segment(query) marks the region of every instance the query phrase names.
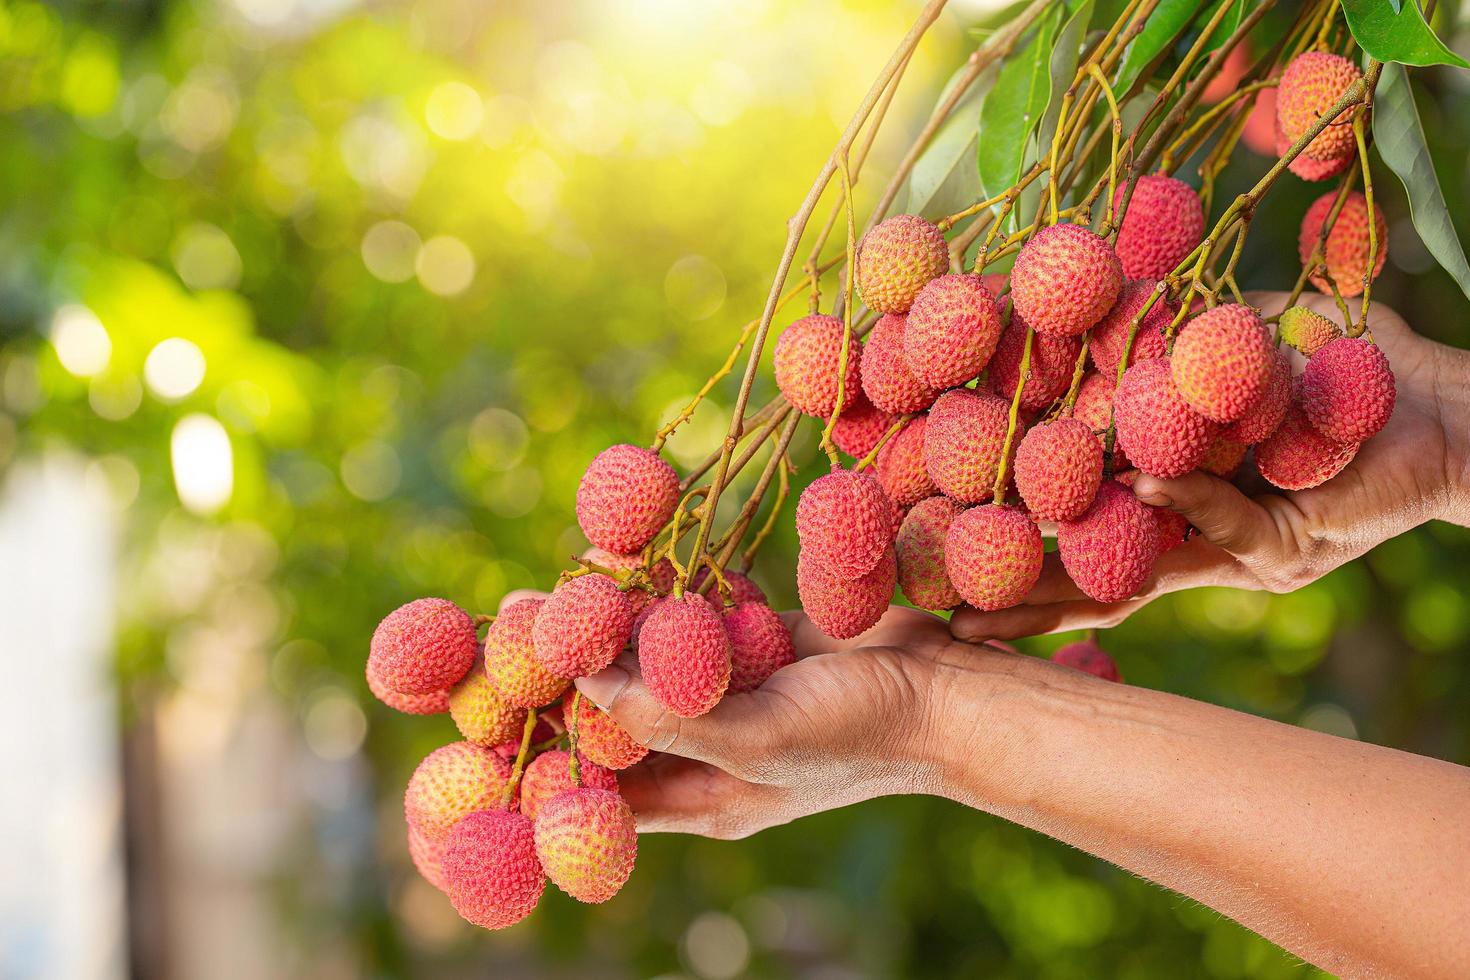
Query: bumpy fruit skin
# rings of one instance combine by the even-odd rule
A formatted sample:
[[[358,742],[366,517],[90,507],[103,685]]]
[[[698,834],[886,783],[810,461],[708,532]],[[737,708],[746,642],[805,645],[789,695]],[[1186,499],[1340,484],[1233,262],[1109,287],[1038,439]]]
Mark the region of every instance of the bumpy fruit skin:
[[[648,749],[636,741],[609,715],[583,697],[578,708],[578,749],[580,754],[597,765],[616,771],[625,769],[642,760],[648,753]],[[568,698],[562,705],[563,726],[569,730],[571,718],[571,702]]]
[[[1081,347],[1081,338],[1052,336],[1034,333],[1028,375],[1021,397],[1021,408],[1029,412],[1041,411],[1063,396],[1068,389]],[[1013,397],[1018,383],[1026,331],[1025,321],[1016,315],[1003,334],[989,365],[989,383],[992,391],[1008,401]]]
[[[1050,658],[1053,662],[1082,671],[1112,682],[1122,682],[1123,678],[1115,662],[1100,646],[1090,641],[1080,641],[1064,645],[1054,652]]]
[[[731,643],[719,616],[701,596],[687,593],[680,597],[668,597],[656,606],[641,630],[638,646],[639,663],[644,681],[652,695],[667,709],[682,718],[693,718],[708,712],[720,701],[728,687],[731,675]]]
[[[520,811],[533,820],[538,818],[542,806],[557,794],[573,787],[569,769],[569,752],[558,749],[538,754],[524,770],[520,791]],[[612,770],[590,761],[579,747],[578,754],[580,775],[584,786],[615,792],[619,789],[617,777]],[[579,709],[579,735],[581,724],[581,709]]]
[[[1349,193],[1337,218],[1329,230],[1325,244],[1326,271],[1344,298],[1358,297],[1364,289],[1363,277],[1369,266],[1370,245],[1366,199],[1359,191]],[[1304,265],[1309,262],[1336,196],[1335,190],[1320,197],[1310,206],[1303,219],[1299,236],[1299,256]],[[1386,260],[1388,236],[1387,223],[1382,211],[1375,202],[1374,219],[1377,250],[1371,274],[1373,280],[1379,276]],[[1331,294],[1331,286],[1323,275],[1313,275],[1310,281],[1321,293]]]
[[[1320,51],[1309,51],[1295,57],[1283,73],[1278,89],[1276,106],[1278,130],[1287,145],[1292,144],[1314,126],[1362,74],[1352,61],[1339,55]],[[1318,161],[1333,162],[1345,159],[1350,160],[1355,152],[1355,141],[1350,125],[1351,111],[1350,107],[1343,112],[1304,148],[1303,154]]]
[[[1114,304],[1123,286],[1124,276],[1118,256],[1103,238],[1078,225],[1058,224],[1044,228],[1025,244],[1018,255],[1010,277],[1014,308],[1037,332],[1060,336],[1078,336],[1098,322]]]
[[[614,571],[641,569],[644,564],[643,554],[639,553],[623,555],[613,553],[593,546],[583,553],[582,558],[600,567]],[[649,583],[661,594],[666,594],[672,589],[675,573],[672,563],[665,557],[654,564],[648,574]],[[634,588],[626,593],[636,615],[653,599],[653,595],[642,588]]]
[[[1093,327],[1089,345],[1089,356],[1094,366],[1106,377],[1114,378],[1123,354],[1131,321],[1155,291],[1156,281],[1150,278],[1126,282],[1114,305],[1103,319]],[[1141,360],[1162,357],[1167,353],[1164,330],[1178,312],[1178,305],[1162,296],[1151,307],[1140,323],[1129,351],[1129,366]]]
[[[887,313],[877,321],[864,344],[862,375],[862,389],[873,405],[883,411],[895,415],[921,411],[928,408],[938,395],[937,391],[917,379],[909,368],[905,353],[906,316]]]
[[[1106,432],[1112,420],[1112,407],[1116,376],[1110,373],[1091,372],[1083,377],[1073,409],[1073,417],[1087,425],[1095,434],[1100,446],[1105,447]],[[1112,458],[1115,471],[1125,469],[1129,464],[1126,454],[1116,439]]]
[[[945,563],[945,540],[953,519],[963,511],[962,506],[945,497],[932,497],[916,504],[905,517],[895,543],[899,588],[914,606],[933,611],[953,609],[964,601],[949,578]]]
[[[1396,400],[1395,379],[1386,357],[1378,346],[1364,339],[1343,337],[1330,342],[1310,358],[1301,378],[1300,395],[1302,409],[1313,426],[1327,438],[1340,442],[1360,443],[1372,437],[1386,425],[1392,414]]]
[[[480,658],[473,668],[448,694],[449,712],[460,733],[466,740],[485,746],[494,746],[518,736],[525,719],[525,709],[516,707],[505,700],[501,692],[492,682],[485,671],[484,662]]]
[[[489,628],[485,639],[484,654],[486,675],[507,704],[523,708],[533,708],[552,702],[566,690],[569,681],[546,670],[535,656],[533,633],[534,625],[544,600],[532,598],[517,601],[503,609]]]
[[[446,713],[449,709],[448,690],[436,691],[426,694],[401,694],[387,687],[376,673],[373,661],[369,659],[366,666],[366,678],[369,689],[374,696],[384,704],[401,712],[416,715],[429,715]]]
[[[606,575],[592,573],[573,578],[558,586],[543,603],[532,632],[536,657],[545,669],[559,677],[575,678],[598,672],[608,666],[629,641],[635,614],[627,595]]]
[[[593,459],[581,479],[576,496],[576,512],[579,525],[591,544],[615,553],[628,554],[643,548],[671,519],[679,497],[679,478],[672,466],[648,449],[620,443],[604,450]]]
[[[924,434],[924,460],[929,477],[943,493],[962,503],[978,503],[991,497],[1004,445],[1008,422],[1009,406],[1006,401],[990,392],[979,389],[956,389],[943,394],[930,411]]]
[[[409,855],[415,867],[422,877],[439,890],[445,890],[446,884],[441,864],[444,841],[431,841],[413,826],[409,826],[407,832],[407,842]]]
[[[1230,479],[1236,473],[1244,459],[1248,448],[1247,444],[1221,437],[1217,437],[1199,464],[1199,469],[1224,479]]]
[[[475,659],[477,643],[474,621],[466,612],[450,601],[440,598],[422,598],[401,606],[383,619],[375,630],[370,647],[369,668],[385,688],[402,694],[425,695],[446,690],[467,674]]]
[[[774,373],[779,390],[799,412],[824,419],[829,418],[837,401],[838,375],[844,331],[843,321],[831,315],[811,314],[792,323],[779,337],[774,353]],[[842,410],[850,408],[861,389],[862,344],[855,337],[850,340],[843,383]]]
[[[1157,528],[1157,554],[1162,555],[1185,542],[1190,526],[1187,520],[1179,513],[1169,508],[1146,505],[1153,517]],[[1125,486],[1132,488],[1140,470],[1131,469],[1118,474],[1114,479]]]
[[[1094,502],[1080,518],[1058,524],[1057,536],[1058,552],[1070,578],[1088,597],[1101,602],[1118,602],[1133,596],[1149,577],[1159,550],[1159,527],[1149,509],[1127,487],[1116,481],[1108,481],[1101,486]]]
[[[858,397],[852,406],[840,415],[833,429],[833,441],[839,450],[856,459],[860,459],[868,455],[896,420],[893,416],[876,408],[860,391]]]
[[[1126,370],[1115,394],[1114,416],[1117,440],[1133,465],[1157,477],[1168,479],[1181,477],[1196,467],[1218,432],[1219,425],[1196,412],[1179,393],[1172,377],[1169,357],[1140,361]]]
[[[741,693],[756,689],[778,670],[794,662],[796,658],[791,634],[780,615],[763,602],[738,603],[724,610],[722,621],[731,644],[731,676],[727,693]]]
[[[928,419],[926,414],[914,418],[880,449],[875,468],[880,485],[891,501],[900,508],[909,507],[940,492],[928,474],[924,457],[925,435]]]
[[[1003,327],[994,297],[984,285],[980,276],[969,274],[947,274],[934,279],[921,290],[908,314],[904,334],[905,361],[914,378],[933,389],[944,389],[964,384],[979,375],[995,351]]]
[[[855,579],[836,576],[806,556],[804,552],[798,554],[797,573],[798,594],[804,611],[821,632],[831,637],[845,639],[859,635],[876,624],[888,607],[896,584],[896,561],[893,549],[889,548],[875,567],[866,574]]]
[[[632,874],[637,852],[636,822],[631,808],[616,792],[584,787],[564,791],[547,801],[534,821],[534,836],[537,855],[547,876],[568,895],[584,903],[602,903],[615,896]]]
[[[1305,356],[1310,357],[1328,343],[1342,336],[1343,332],[1340,326],[1330,319],[1302,306],[1293,306],[1281,314],[1278,326],[1281,340]]]
[[[1225,304],[1206,310],[1187,321],[1176,338],[1170,361],[1173,379],[1180,393],[1193,409],[1213,421],[1227,423],[1239,419],[1257,402],[1269,381],[1275,352],[1268,329],[1255,310],[1240,304]]]
[[[891,543],[894,531],[891,505],[878,481],[867,473],[839,470],[818,478],[803,491],[797,504],[795,522],[802,552],[837,575],[860,576],[871,570]]]
[[[467,816],[456,825],[445,845],[441,862],[447,893],[456,911],[472,924],[488,929],[506,928],[523,919],[533,911],[544,890],[546,878],[536,853],[533,825],[524,815],[513,811],[486,809]]]
[[[947,532],[944,547],[946,571],[955,588],[966,603],[980,610],[992,611],[1017,605],[1037,582],[1045,553],[1042,538],[1035,521],[1019,508],[1006,505],[993,504],[970,508],[955,517]]]
[[[932,223],[916,215],[902,214],[885,219],[864,236],[858,247],[855,286],[864,303],[872,310],[886,314],[901,314],[907,312],[924,285],[945,272],[949,264],[948,245],[941,231]]]
[[[1116,251],[1126,277],[1158,279],[1170,273],[1192,250],[1204,235],[1204,213],[1198,194],[1186,182],[1161,174],[1142,176],[1136,184],[1116,240]],[[1115,210],[1122,207],[1127,185],[1117,188],[1114,197]]]
[[[1034,426],[1025,434],[1016,453],[1015,474],[1017,488],[1027,507],[1036,518],[1055,521],[1072,519],[1080,515],[1092,502],[1100,485],[1103,466],[1103,450],[1089,426],[1074,418],[1060,418]]]
[[[1284,353],[1273,349],[1270,372],[1267,383],[1261,395],[1250,409],[1236,421],[1225,427],[1220,434],[1220,438],[1247,445],[1254,445],[1269,437],[1284,417],[1291,398],[1291,366]]]
[[[1255,452],[1256,465],[1263,478],[1276,487],[1286,490],[1301,490],[1317,486],[1337,476],[1356,456],[1360,444],[1334,440],[1318,431],[1307,418],[1295,395],[1284,419],[1274,434],[1258,446]]]
[[[410,779],[405,794],[405,817],[408,824],[431,842],[443,841],[455,824],[468,813],[499,806],[511,773],[511,765],[490,748],[462,740],[440,747],[423,759]]]

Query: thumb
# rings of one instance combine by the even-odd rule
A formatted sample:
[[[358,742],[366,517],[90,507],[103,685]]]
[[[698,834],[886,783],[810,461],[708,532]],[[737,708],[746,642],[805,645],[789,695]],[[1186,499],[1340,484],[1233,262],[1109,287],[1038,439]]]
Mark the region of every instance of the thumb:
[[[1233,484],[1207,473],[1196,471],[1177,479],[1161,479],[1140,472],[1133,485],[1134,494],[1144,503],[1173,510],[1185,517],[1209,542],[1238,557],[1246,556],[1261,548],[1270,540],[1271,522],[1266,510],[1242,493]]]

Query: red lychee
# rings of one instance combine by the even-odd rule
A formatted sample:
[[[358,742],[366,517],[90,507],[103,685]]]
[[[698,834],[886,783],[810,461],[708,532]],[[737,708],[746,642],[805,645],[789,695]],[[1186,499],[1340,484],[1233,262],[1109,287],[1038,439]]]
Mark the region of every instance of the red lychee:
[[[1069,577],[1086,595],[1099,602],[1118,602],[1133,596],[1148,579],[1159,550],[1159,526],[1146,505],[1137,498],[1129,488],[1114,480],[1103,483],[1094,502],[1080,518],[1058,524],[1057,535],[1058,552]],[[1148,361],[1129,370],[1154,362]]]
[[[1114,379],[1123,354],[1132,320],[1156,290],[1156,281],[1148,279],[1126,282],[1113,308],[1093,327],[1089,345],[1089,356],[1094,366],[1107,378]],[[1165,329],[1178,312],[1178,305],[1162,295],[1149,309],[1137,328],[1129,354],[1129,366],[1141,360],[1162,357],[1166,354]]]
[[[1114,414],[1117,439],[1133,465],[1157,477],[1170,479],[1182,476],[1195,468],[1218,432],[1219,425],[1196,412],[1180,394],[1171,375],[1170,358],[1157,358],[1140,362],[1127,369],[1115,394]]]
[[[536,657],[545,669],[559,677],[574,678],[596,673],[609,665],[630,639],[635,614],[628,597],[611,578],[596,572],[570,579],[558,586],[544,602],[538,614],[532,633]]]
[[[730,591],[729,601],[733,604],[748,602],[767,603],[767,598],[760,586],[747,576],[738,572],[726,570],[723,574]],[[705,595],[717,612],[725,609],[725,601],[719,594],[718,587],[712,587]],[[708,577],[708,568],[702,568],[697,572],[693,581],[693,590],[702,592],[704,583]]]
[[[988,391],[976,389],[956,389],[947,392],[938,399],[930,412],[924,434],[924,460],[929,477],[942,492],[962,503],[978,503],[991,497],[1004,446],[1008,423],[1009,405],[1005,400]]]
[[[448,690],[437,691],[426,694],[401,694],[387,687],[374,670],[374,663],[371,658],[367,662],[365,674],[369,689],[376,698],[388,706],[404,713],[418,715],[429,715],[445,713],[449,711]]]
[[[779,390],[797,410],[805,414],[825,419],[831,415],[838,393],[838,373],[845,327],[842,320],[831,315],[811,314],[792,323],[779,337],[774,354],[774,373]],[[843,386],[841,407],[844,411],[852,405],[861,389],[861,368],[862,346],[854,336],[849,342]]]
[[[584,787],[562,791],[544,804],[534,822],[534,834],[536,853],[547,876],[568,895],[584,903],[602,903],[616,895],[632,873],[637,851],[636,822],[631,808],[616,792]]]
[[[1152,174],[1138,178],[1116,239],[1116,252],[1125,276],[1130,279],[1159,279],[1169,274],[1194,248],[1204,235],[1204,214],[1199,195],[1186,182],[1161,174]],[[1115,214],[1122,206],[1127,185],[1117,187],[1114,197]]]
[[[1322,160],[1303,152],[1296,156],[1288,165],[1289,171],[1304,180],[1311,182],[1319,182],[1331,179],[1345,172],[1352,164],[1356,156],[1355,152],[1327,160]],[[1292,144],[1292,140],[1288,139],[1278,126],[1275,130],[1274,147],[1274,156],[1279,157],[1285,156]]]
[[[940,492],[928,474],[924,457],[925,435],[928,415],[919,415],[913,419],[880,449],[875,468],[880,485],[891,501],[900,508],[909,507]]]
[[[1187,520],[1178,512],[1166,507],[1146,505],[1149,512],[1154,518],[1158,533],[1157,540],[1157,554],[1162,555],[1185,543],[1190,526]],[[1130,469],[1116,475],[1116,481],[1126,486],[1132,488],[1140,470]]]
[[[985,287],[980,276],[969,274],[947,274],[933,280],[921,290],[908,314],[904,334],[905,363],[918,381],[934,389],[942,389],[964,384],[979,375],[994,352],[1003,327],[993,295]]]
[[[1021,396],[1021,409],[1030,412],[1039,412],[1067,393],[1082,345],[1080,338],[1034,333],[1027,380]],[[1023,357],[1026,323],[1016,314],[1003,334],[989,367],[989,383],[991,390],[1008,402],[1013,398],[1019,379],[1020,363]]]
[[[932,497],[915,504],[905,517],[894,545],[897,562],[898,584],[903,593],[915,606],[933,611],[952,609],[962,603],[962,598],[950,580],[945,563],[945,540],[954,518],[964,510],[962,506],[945,497]]]
[[[696,717],[709,711],[720,701],[728,686],[731,674],[731,643],[719,616],[700,595],[687,593],[682,596],[670,596],[655,606],[639,635],[638,656],[644,682],[653,696],[667,709],[682,718]]]
[[[895,417],[876,408],[860,391],[853,405],[840,415],[834,427],[832,437],[837,448],[855,459],[861,459],[869,454],[894,423]]]
[[[778,613],[762,602],[741,602],[724,610],[723,623],[731,645],[731,674],[728,693],[740,693],[756,689],[778,670],[794,662],[796,658],[791,633]]]
[[[441,864],[443,848],[443,841],[431,841],[412,825],[407,828],[407,842],[409,855],[416,869],[431,885],[443,892],[446,886]]]
[[[540,753],[525,767],[520,788],[520,811],[533,820],[538,818],[541,807],[557,794],[573,787],[569,766],[570,755],[567,751],[558,749]],[[617,776],[612,770],[590,761],[578,745],[579,774],[584,786],[615,792],[618,788]],[[578,728],[580,734],[581,716],[579,708]],[[590,706],[584,703],[583,708]]]
[[[1324,250],[1327,274],[1343,298],[1357,297],[1363,292],[1365,275],[1369,268],[1370,242],[1366,199],[1359,191],[1349,193],[1337,218],[1328,231]],[[1329,215],[1337,193],[1333,191],[1321,196],[1310,206],[1303,219],[1299,237],[1299,256],[1304,265],[1308,263],[1320,237],[1322,228]],[[1376,252],[1371,274],[1375,280],[1381,272],[1387,256],[1388,228],[1382,211],[1375,202],[1374,213]],[[1310,280],[1319,291],[1330,295],[1332,286],[1321,274],[1313,274]]]
[[[1116,381],[1115,375],[1092,372],[1083,377],[1074,406],[1072,416],[1086,425],[1095,433],[1100,446],[1105,446],[1106,431],[1112,423],[1112,406]],[[1113,452],[1113,463],[1115,471],[1126,468],[1129,464],[1125,453],[1120,445],[1115,444]]]
[[[980,610],[993,611],[1017,605],[1037,582],[1042,568],[1044,547],[1040,531],[1033,519],[1017,507],[992,504],[970,508],[955,517],[948,530],[944,544],[945,566],[950,580],[965,602]]]
[[[375,630],[370,645],[369,668],[385,688],[403,694],[426,695],[444,691],[465,676],[475,660],[477,641],[474,621],[465,611],[450,601],[439,598],[422,598],[400,606],[383,619]]]
[[[1101,481],[1103,462],[1102,449],[1091,429],[1078,419],[1064,417],[1033,426],[1021,441],[1016,453],[1015,474],[1017,488],[1027,507],[1036,518],[1055,521],[1074,519],[1092,503]]]
[[[519,736],[527,712],[509,703],[487,675],[483,659],[477,659],[474,667],[448,694],[449,713],[464,739],[486,746],[493,746]]]
[[[469,922],[487,929],[505,928],[525,918],[535,907],[545,887],[545,875],[536,854],[533,826],[529,819],[517,812],[495,809],[486,809],[468,815],[457,824],[445,844],[441,861],[446,891],[456,911]]]
[[[1249,307],[1237,304],[1225,304],[1207,310],[1186,321],[1175,341],[1170,361],[1173,379],[1181,395],[1195,411],[1216,422],[1227,423],[1241,418],[1260,398],[1270,379],[1275,354],[1269,331],[1257,313]]]
[[[1285,355],[1280,350],[1273,350],[1269,377],[1263,392],[1252,407],[1236,421],[1225,427],[1220,434],[1220,438],[1247,445],[1257,444],[1274,432],[1284,416],[1290,401],[1291,381],[1291,366]]]
[[[611,770],[625,769],[642,760],[648,753],[648,749],[639,743],[608,714],[586,699],[582,697],[577,711],[578,751],[593,763]],[[562,710],[563,725],[569,730],[571,719],[571,698],[563,701]]]
[[[921,411],[928,408],[938,395],[937,391],[918,380],[908,366],[905,352],[906,316],[887,313],[876,322],[864,345],[862,364],[862,390],[876,408],[895,415]]]
[[[1273,435],[1257,446],[1255,456],[1256,466],[1263,477],[1274,486],[1287,490],[1301,490],[1317,486],[1330,480],[1343,470],[1356,456],[1359,443],[1337,441],[1319,432],[1308,420],[1298,399],[1294,397],[1284,419]]]
[[[1390,420],[1396,400],[1396,387],[1394,375],[1381,348],[1365,339],[1344,337],[1329,342],[1309,359],[1301,379],[1300,396],[1302,409],[1313,426],[1326,437],[1338,442],[1360,443],[1372,437]]]
[[[1281,76],[1276,105],[1278,129],[1289,146],[1315,125],[1362,74],[1358,66],[1345,57],[1324,51],[1308,51],[1294,58]],[[1319,161],[1334,161],[1352,157],[1355,152],[1355,141],[1351,126],[1352,106],[1345,110],[1305,147],[1304,154]]]
[[[506,703],[523,708],[533,708],[552,702],[565,691],[569,682],[547,670],[536,657],[533,636],[534,625],[544,600],[537,597],[514,602],[502,610],[487,632],[484,650],[486,674]]]
[[[511,765],[488,747],[465,741],[444,745],[423,759],[411,777],[406,790],[404,802],[406,821],[430,841],[442,841],[456,822],[470,812],[499,806],[511,775]]]
[[[888,607],[896,582],[896,559],[891,546],[875,567],[866,574],[855,579],[835,575],[811,559],[803,552],[798,554],[797,575],[798,592],[803,609],[814,625],[826,635],[841,639],[857,636],[876,624]]]
[[[576,512],[579,525],[592,545],[620,554],[633,553],[644,547],[671,520],[680,492],[678,473],[653,451],[621,443],[604,450],[590,463],[581,480],[576,494]]]
[[[1231,479],[1243,461],[1248,448],[1247,444],[1231,440],[1218,435],[1200,462],[1199,469],[1224,479]]]
[[[1016,259],[1010,278],[1014,307],[1037,332],[1052,335],[1078,336],[1098,322],[1114,304],[1123,286],[1124,276],[1118,256],[1103,238],[1076,224],[1057,224],[1040,229],[1022,248]]]
[[[645,564],[642,553],[619,555],[600,548],[593,547],[586,550],[581,557],[595,565],[612,571],[641,570]],[[668,558],[660,558],[647,573],[647,582],[660,594],[667,594],[672,588],[675,575],[674,567]],[[632,588],[626,593],[636,615],[655,597],[643,588]]]
[[[1092,641],[1079,641],[1063,645],[1050,656],[1052,661],[1109,681],[1122,682],[1123,678],[1114,660],[1099,645]]]
[[[949,262],[948,244],[938,227],[917,215],[901,214],[886,219],[870,230],[859,243],[856,260],[857,268],[854,284],[864,303],[872,310],[886,314],[902,314],[909,310],[922,287],[947,269]]]
[[[1251,150],[1259,155],[1269,157],[1278,157],[1284,152],[1276,147],[1277,132],[1276,121],[1276,88],[1261,89],[1255,97],[1242,134],[1242,140]]]
[[[795,520],[802,553],[838,575],[859,576],[871,570],[891,543],[894,531],[891,505],[877,480],[867,473],[839,470],[818,478],[803,491],[797,504]]]
[[[1294,306],[1282,312],[1279,322],[1280,340],[1309,358],[1328,343],[1344,335],[1342,328],[1330,319],[1302,306]]]

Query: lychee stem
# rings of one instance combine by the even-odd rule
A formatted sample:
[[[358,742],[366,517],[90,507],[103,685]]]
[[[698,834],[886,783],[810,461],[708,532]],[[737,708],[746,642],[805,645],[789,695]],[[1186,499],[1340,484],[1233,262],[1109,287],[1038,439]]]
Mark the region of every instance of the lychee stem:
[[[729,560],[743,535],[753,520],[773,477],[782,465],[781,460],[786,458],[787,450],[802,417],[793,413],[787,420],[781,431],[771,457],[737,518],[711,549],[723,567]]]
[[[1093,62],[1087,66],[1090,74],[1094,76],[1108,104],[1112,121],[1111,128],[1112,135],[1107,188],[1107,208],[1102,228],[1104,236],[1110,234],[1115,219],[1114,204],[1116,181],[1122,125],[1121,117],[1115,96],[1100,68]],[[1052,203],[1054,213],[1056,204],[1055,197]],[[1055,223],[1055,212],[1052,219]]]
[[[582,696],[579,691],[574,691],[568,723],[568,768],[570,780],[573,786],[578,788],[582,786],[581,772],[578,757],[579,719]]]
[[[493,623],[497,616],[490,614],[476,614],[473,618],[476,628],[484,625]]]
[[[832,435],[843,408],[846,395],[846,377],[852,339],[852,299],[855,277],[851,274],[855,267],[856,239],[856,224],[852,199],[852,187],[846,152],[843,152],[840,163],[840,172],[844,197],[847,223],[846,266],[849,274],[844,277],[843,306],[843,334],[839,352],[836,381],[836,393],[832,410],[821,435],[820,445],[827,455],[833,469],[840,469],[841,463]]]
[[[742,555],[741,568],[744,573],[748,573],[753,565],[756,554],[760,547],[773,531],[790,492],[790,477],[796,471],[788,456],[783,450],[780,457],[782,461],[777,470],[778,482],[777,492],[771,509],[765,521],[748,544]]]
[[[898,417],[883,434],[868,453],[854,465],[854,471],[862,471],[872,466],[885,445],[903,429],[904,429],[911,420],[916,417],[916,413],[907,413]]]
[[[1007,467],[1017,427],[1021,398],[1030,373],[1030,366],[1034,337],[1034,331],[1028,324],[1023,344],[1022,354],[1018,371],[1018,378],[1009,411],[1007,430],[999,462],[992,496],[995,503],[999,504],[1004,502],[1008,474]]]
[[[1364,119],[1371,110],[1373,89],[1369,87],[1365,93],[1363,105],[1353,118],[1353,130],[1361,166],[1369,245],[1369,254],[1362,278],[1361,305],[1359,319],[1347,329],[1347,336],[1360,337],[1366,329],[1371,296],[1372,283],[1378,254],[1377,225],[1370,162],[1368,158]]]
[[[528,709],[521,740],[510,778],[502,797],[501,808],[509,810],[524,771],[531,745],[531,739],[539,717],[535,709]]]

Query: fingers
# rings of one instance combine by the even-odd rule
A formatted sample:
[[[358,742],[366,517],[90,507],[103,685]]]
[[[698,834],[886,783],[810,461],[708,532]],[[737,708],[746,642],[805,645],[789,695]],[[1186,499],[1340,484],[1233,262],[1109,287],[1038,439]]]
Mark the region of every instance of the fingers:
[[[791,632],[796,655],[800,659],[823,654],[878,645],[911,645],[926,633],[938,638],[946,635],[944,621],[934,614],[909,607],[891,605],[876,625],[858,636],[847,639],[836,639],[823,634],[800,609],[781,613],[783,620]]]
[[[1140,473],[1132,486],[1136,496],[1146,504],[1173,509],[1189,521],[1207,541],[1238,557],[1254,557],[1279,540],[1268,512],[1258,503],[1247,497],[1231,483],[1207,473],[1196,471],[1177,479],[1166,480]]]
[[[724,839],[741,838],[773,824],[781,790],[745,782],[715,767],[704,763],[669,755],[659,755],[619,773],[619,791],[634,810],[639,833],[684,833]]]

